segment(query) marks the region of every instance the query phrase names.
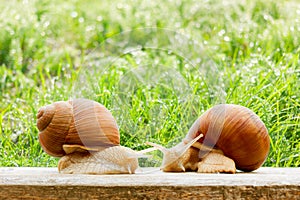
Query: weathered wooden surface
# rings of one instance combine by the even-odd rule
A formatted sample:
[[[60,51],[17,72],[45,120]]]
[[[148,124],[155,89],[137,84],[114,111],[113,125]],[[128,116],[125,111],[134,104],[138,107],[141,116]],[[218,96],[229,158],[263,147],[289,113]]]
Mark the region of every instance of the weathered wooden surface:
[[[81,175],[59,174],[56,168],[0,168],[0,199],[63,199],[67,198],[72,199],[296,199],[300,200],[300,168],[263,168],[251,173],[223,174],[199,174],[191,172],[187,173],[164,173],[155,168],[145,168],[132,175]]]

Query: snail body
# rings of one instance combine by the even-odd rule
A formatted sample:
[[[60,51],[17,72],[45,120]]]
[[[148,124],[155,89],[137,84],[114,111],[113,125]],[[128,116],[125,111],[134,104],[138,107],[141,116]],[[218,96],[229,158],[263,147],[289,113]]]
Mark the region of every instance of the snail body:
[[[130,174],[134,173],[137,168],[139,167],[137,158],[138,156],[137,152],[129,148],[121,146],[113,146],[115,147],[110,147],[100,151],[92,153],[86,152],[75,152],[71,154],[66,155],[61,158],[58,164],[58,168],[59,172],[63,173],[72,174]]]
[[[221,104],[213,107],[201,115],[194,123],[181,143],[169,149],[167,149],[157,144],[147,143],[153,146],[160,150],[164,153],[163,163],[161,167],[163,171],[184,171],[189,170],[201,172],[220,172],[235,173],[236,168],[243,171],[252,171],[260,167],[265,160],[268,154],[270,146],[270,141],[267,129],[264,124],[254,112],[247,108],[242,106],[230,104]]]
[[[83,99],[77,99],[68,101],[60,101],[40,108],[37,115],[37,126],[39,130],[39,141],[44,151],[50,155],[56,157],[61,157],[58,166],[59,173],[86,173],[91,174],[134,173],[138,166],[138,157],[143,157],[143,154],[126,147],[120,146],[120,136],[117,124],[111,113],[102,105],[94,101]]]

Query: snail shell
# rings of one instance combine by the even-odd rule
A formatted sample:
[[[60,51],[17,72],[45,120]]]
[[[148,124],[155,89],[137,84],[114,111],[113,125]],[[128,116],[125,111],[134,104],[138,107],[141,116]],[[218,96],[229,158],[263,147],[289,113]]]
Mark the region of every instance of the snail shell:
[[[266,159],[270,148],[270,141],[267,129],[265,125],[259,117],[254,112],[247,108],[239,105],[229,104],[222,104],[213,107],[200,116],[193,125],[186,136],[184,141],[189,141],[201,134],[205,136],[198,141],[208,146],[217,148],[223,151],[224,155],[234,160],[237,169],[245,171],[252,171],[260,167]]]
[[[39,141],[44,151],[50,155],[56,157],[60,157],[73,152],[83,150],[99,151],[102,149],[120,144],[120,137],[117,124],[111,113],[102,105],[94,101],[83,99],[74,99],[76,100],[64,101],[60,101],[40,108],[37,115],[37,125],[39,132]]]

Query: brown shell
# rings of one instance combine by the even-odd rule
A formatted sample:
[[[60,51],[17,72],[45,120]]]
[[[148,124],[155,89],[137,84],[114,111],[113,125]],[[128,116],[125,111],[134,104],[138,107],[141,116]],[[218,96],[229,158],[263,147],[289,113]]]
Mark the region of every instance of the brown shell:
[[[230,104],[222,104],[213,107],[205,112],[193,125],[186,136],[185,140],[190,140],[202,133],[205,136],[198,141],[212,147],[215,147],[222,150],[226,156],[234,160],[237,168],[244,171],[252,171],[260,167],[264,162],[268,154],[270,146],[270,140],[267,129],[261,120],[254,112],[247,108],[242,106]]]
[[[63,150],[63,145],[73,145],[78,148],[78,146],[83,146],[87,149],[100,149],[120,144],[120,137],[117,124],[111,113],[102,105],[94,101],[83,99],[77,99],[69,101],[60,101],[40,108],[37,115],[37,126],[39,130],[39,140],[41,145],[45,152],[52,156],[59,157],[63,156],[67,153]]]

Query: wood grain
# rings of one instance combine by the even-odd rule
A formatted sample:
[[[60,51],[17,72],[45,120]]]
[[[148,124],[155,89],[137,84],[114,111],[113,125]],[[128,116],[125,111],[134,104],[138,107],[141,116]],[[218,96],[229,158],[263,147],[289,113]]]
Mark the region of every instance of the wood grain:
[[[191,172],[187,173],[164,173],[155,168],[142,168],[136,174],[130,175],[83,175],[59,174],[56,168],[0,168],[0,199],[100,199],[300,199],[300,168],[261,168],[256,171],[249,173],[223,174],[203,174]]]

